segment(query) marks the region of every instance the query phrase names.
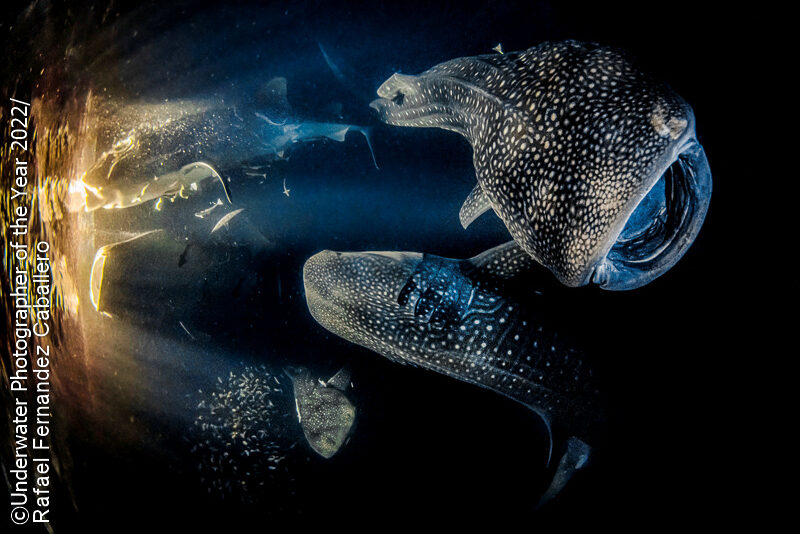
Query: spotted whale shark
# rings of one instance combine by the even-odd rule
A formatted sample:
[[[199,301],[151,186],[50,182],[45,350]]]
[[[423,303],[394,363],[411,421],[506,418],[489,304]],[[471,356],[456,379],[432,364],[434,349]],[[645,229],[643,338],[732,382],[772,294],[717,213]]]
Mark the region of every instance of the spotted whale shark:
[[[600,392],[592,370],[583,353],[552,329],[542,327],[545,310],[537,309],[537,298],[526,298],[524,305],[510,295],[511,270],[496,269],[495,259],[507,253],[501,247],[467,260],[455,261],[426,254],[407,252],[378,252],[344,253],[323,250],[305,262],[303,274],[307,304],[311,314],[324,328],[347,340],[372,350],[392,361],[424,368],[497,392],[530,408],[546,425],[550,438],[547,457],[548,465],[555,445],[563,451],[552,482],[540,501],[545,502],[557,494],[574,472],[586,464],[591,450],[590,445],[603,413]]]
[[[355,421],[356,409],[352,402],[346,397],[345,392],[350,386],[350,370],[343,368],[325,382],[312,376],[310,371],[304,367],[286,368],[285,373],[292,380],[297,417],[309,446],[318,454],[324,458],[329,459],[339,451],[345,443]]]
[[[241,106],[223,105],[215,101],[182,101],[145,108],[137,114],[137,124],[131,128],[124,128],[110,137],[110,146],[97,157],[79,179],[86,196],[85,204],[87,212],[102,208],[130,208],[156,199],[184,197],[209,183],[220,183],[228,202],[233,203],[227,180],[247,162],[267,163],[288,158],[293,148],[300,144],[322,139],[344,142],[349,133],[354,132],[364,135],[374,166],[378,167],[371,144],[369,128],[352,124],[305,120],[293,114],[287,98],[287,83],[284,77],[276,77],[267,82],[253,101]]]
[[[568,41],[545,43],[523,51],[459,58],[437,65],[418,75],[394,74],[377,89],[379,98],[371,103],[383,121],[392,125],[441,128],[462,134],[472,145],[477,184],[461,209],[460,220],[465,228],[482,213],[492,209],[506,226],[517,245],[535,261],[551,270],[564,285],[579,286],[592,282],[611,290],[625,290],[643,286],[670,269],[684,254],[698,234],[708,208],[712,186],[708,163],[695,131],[695,115],[689,104],[669,87],[643,73],[622,51],[593,44]]]

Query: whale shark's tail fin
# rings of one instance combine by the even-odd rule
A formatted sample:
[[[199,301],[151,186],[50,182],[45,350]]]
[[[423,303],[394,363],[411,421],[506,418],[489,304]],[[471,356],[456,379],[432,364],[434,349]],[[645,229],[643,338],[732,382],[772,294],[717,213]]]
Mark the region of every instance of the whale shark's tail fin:
[[[562,456],[557,467],[553,478],[549,486],[540,499],[537,508],[541,507],[554,498],[564,487],[576,471],[584,467],[588,462],[591,451],[591,447],[581,440],[575,437],[571,437],[567,440],[565,451]]]

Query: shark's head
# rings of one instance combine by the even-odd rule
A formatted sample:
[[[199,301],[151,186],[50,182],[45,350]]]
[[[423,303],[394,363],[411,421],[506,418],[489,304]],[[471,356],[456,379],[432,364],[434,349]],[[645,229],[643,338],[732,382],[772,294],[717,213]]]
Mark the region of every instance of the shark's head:
[[[619,50],[571,41],[562,43],[546,43],[522,52],[456,59],[436,66],[416,76],[396,74],[382,84],[372,105],[382,120],[392,125],[442,128],[462,133],[472,144],[480,193],[487,199],[474,204],[495,210],[517,243],[569,287],[595,282],[605,289],[624,290],[643,286],[670,269],[688,249],[700,230],[710,201],[712,182],[708,162],[695,133],[695,116],[690,106],[669,87],[646,76]]]
[[[423,322],[414,314],[414,306],[398,306],[398,295],[422,259],[422,254],[407,252],[371,252],[343,253],[325,250],[313,256],[305,263],[303,274],[307,303],[312,316],[326,329],[347,340],[393,358],[403,358],[396,337]]]

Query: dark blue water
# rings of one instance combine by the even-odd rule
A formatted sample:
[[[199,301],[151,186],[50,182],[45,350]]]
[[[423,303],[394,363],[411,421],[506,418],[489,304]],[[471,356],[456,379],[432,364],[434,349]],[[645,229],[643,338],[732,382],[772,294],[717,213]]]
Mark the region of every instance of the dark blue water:
[[[651,74],[668,82],[696,111],[699,136],[716,177],[730,170],[723,154],[719,77],[710,66],[718,58],[715,37],[702,30],[703,18],[686,19],[655,9],[626,10],[533,3],[337,2],[191,3],[35,6],[8,32],[7,93],[43,100],[37,131],[84,119],[97,124],[99,144],[136,119],[137,106],[208,100],[223,106],[259,107],[259,92],[272,77],[285,76],[294,117],[370,126],[377,170],[363,136],[351,132],[343,143],[326,140],[295,144],[285,161],[250,160],[269,174],[261,180],[233,167],[226,169],[236,208],[245,208],[247,229],[198,246],[221,250],[226,260],[194,285],[144,277],[134,268],[124,278],[126,304],[107,319],[88,306],[88,272],[95,249],[138,232],[159,229],[176,242],[202,242],[227,205],[205,220],[193,216],[223,194],[214,185],[155,211],[152,202],[128,209],[70,213],[40,230],[59,247],[73,273],[83,306],[78,313],[64,312],[59,344],[61,385],[56,398],[61,466],[55,509],[55,532],[113,531],[268,530],[284,519],[357,528],[431,517],[458,524],[475,520],[515,521],[571,529],[603,525],[648,528],[668,517],[679,519],[705,507],[705,490],[697,478],[707,471],[719,405],[710,390],[720,362],[703,310],[721,293],[715,251],[721,250],[718,211],[728,195],[724,179],[718,182],[704,228],[688,253],[669,273],[638,291],[620,293],[564,288],[543,268],[536,279],[562,335],[589,354],[607,396],[608,420],[593,463],[546,510],[533,510],[547,482],[543,467],[548,445],[543,427],[527,409],[494,394],[427,371],[400,366],[327,333],[310,317],[304,301],[301,269],[306,258],[321,250],[408,250],[464,259],[508,240],[507,231],[493,214],[484,215],[465,232],[458,223],[458,209],[475,184],[471,148],[461,136],[440,130],[394,128],[379,123],[368,106],[378,86],[394,72],[415,73],[451,58],[488,53],[499,42],[505,50],[523,49],[548,40],[578,39],[618,46],[631,52]],[[274,472],[248,457],[220,475],[208,461],[209,434],[198,425],[199,403],[214,392],[225,393],[229,378],[263,365],[280,378],[282,391],[274,395],[282,413],[293,414],[289,383],[280,372],[285,365],[305,365],[325,379],[347,362],[353,369],[358,420],[351,441],[330,461],[316,456],[304,443],[293,418],[270,423],[278,447],[287,457]],[[266,482],[258,489],[229,491],[210,484],[213,478],[227,482]],[[254,230],[270,243],[255,251],[246,245]],[[48,161],[52,173],[69,181],[69,173],[55,161]],[[320,44],[343,75],[341,80],[325,61]],[[81,146],[81,137],[69,132],[69,147]],[[98,108],[85,107],[89,92],[99,100]]]

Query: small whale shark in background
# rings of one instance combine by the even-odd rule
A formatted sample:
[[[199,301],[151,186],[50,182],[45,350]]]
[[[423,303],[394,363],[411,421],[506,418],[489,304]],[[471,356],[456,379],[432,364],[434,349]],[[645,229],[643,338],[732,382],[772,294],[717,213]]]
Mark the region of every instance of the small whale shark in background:
[[[100,208],[126,208],[164,197],[176,198],[197,190],[209,178],[217,179],[222,186],[228,201],[233,203],[227,175],[242,168],[243,164],[254,160],[268,162],[287,158],[292,147],[297,144],[322,139],[344,142],[348,132],[358,132],[364,136],[374,164],[377,169],[368,128],[346,123],[306,121],[293,116],[287,99],[285,78],[277,77],[267,82],[253,102],[242,106],[220,106],[219,102],[201,101],[183,101],[166,104],[153,110],[132,114],[139,117],[137,124],[112,136],[111,148],[102,153],[80,179],[86,195],[86,208],[88,212]]]
[[[378,88],[379,98],[371,104],[384,122],[398,126],[437,127],[461,133],[472,145],[478,183],[464,204],[459,217],[464,227],[490,208],[499,216],[520,248],[569,287],[595,283],[606,289],[623,290],[641,287],[667,271],[681,258],[698,234],[708,208],[712,185],[708,163],[695,132],[695,117],[690,105],[668,87],[645,76],[621,51],[592,44],[568,41],[546,43],[523,51],[461,58],[442,63],[416,76],[395,73]]]
[[[295,143],[304,142],[320,139],[330,139],[336,141],[343,142],[348,132],[354,131],[363,135],[370,151],[375,167],[378,168],[372,147],[369,128],[350,124],[304,121],[299,120],[292,115],[286,92],[286,78],[278,77],[269,81],[265,88],[267,98],[271,103],[271,114],[257,112],[256,116],[263,122],[257,130],[268,153],[283,159],[287,150]]]
[[[308,369],[301,367],[286,369],[286,374],[292,379],[297,415],[307,441],[313,450],[326,459],[330,458],[339,451],[346,441],[355,420],[356,410],[344,393],[350,387],[350,371],[344,367],[326,382],[312,377]]]
[[[190,191],[197,190],[200,183],[210,179],[217,179],[222,187],[228,202],[232,203],[230,190],[221,174],[210,163],[198,161],[187,164],[174,171],[158,176],[154,176],[147,180],[122,180],[107,183],[103,180],[92,179],[105,174],[106,179],[110,181],[117,163],[126,157],[125,153],[134,148],[130,137],[123,141],[121,146],[119,141],[111,151],[103,153],[82,179],[82,183],[86,196],[86,208],[88,212],[100,208],[120,208],[129,207],[165,197],[174,197],[186,195]]]
[[[599,392],[592,370],[580,353],[553,332],[541,326],[547,310],[538,309],[536,297],[522,305],[503,288],[514,280],[511,272],[496,267],[495,259],[504,257],[511,262],[506,245],[470,259],[458,261],[413,252],[378,252],[344,253],[323,251],[307,260],[303,272],[307,304],[314,319],[334,334],[378,353],[395,362],[414,365],[492,390],[525,405],[541,417],[551,435],[548,462],[553,449],[555,435],[564,451],[550,486],[542,497],[541,504],[555,496],[575,471],[585,465],[590,453],[589,443],[603,417]]]

